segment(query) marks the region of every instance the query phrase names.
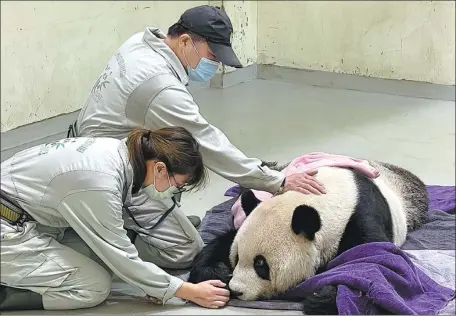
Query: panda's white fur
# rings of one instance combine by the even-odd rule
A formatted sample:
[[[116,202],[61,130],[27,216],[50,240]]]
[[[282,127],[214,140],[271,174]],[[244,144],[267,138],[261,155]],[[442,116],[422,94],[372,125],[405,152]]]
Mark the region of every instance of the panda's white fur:
[[[326,264],[336,256],[341,238],[358,202],[358,193],[353,171],[346,169],[325,167],[320,169],[315,177],[325,186],[327,193],[323,195],[307,195],[291,191],[260,203],[247,218],[239,230],[232,245],[230,256],[231,265],[235,267],[229,286],[230,290],[242,294],[237,297],[243,300],[254,300],[260,298],[266,298],[276,293],[285,291],[315,274],[318,267]],[[406,203],[399,188],[401,181],[397,181],[390,171],[377,164],[381,171],[381,175],[373,180],[388,203],[392,219],[393,243],[399,246],[403,244],[407,234]],[[311,241],[293,233],[290,226],[295,208],[301,205],[306,205],[318,210],[321,221],[321,228],[315,235],[315,240]],[[257,274],[252,263],[257,254],[267,254],[270,273],[270,281],[261,279]]]
[[[399,167],[382,162],[370,161],[370,164],[379,170],[380,176],[375,179],[369,179],[359,172],[350,169],[331,167],[320,168],[315,177],[325,186],[327,193],[322,195],[307,195],[296,192],[288,192],[259,203],[250,190],[242,194],[241,199],[246,198],[246,219],[238,231],[229,231],[207,244],[203,250],[196,258],[190,274],[189,282],[199,282],[210,279],[219,279],[226,283],[233,296],[243,300],[252,300],[271,297],[284,292],[313,275],[335,257],[346,250],[362,243],[378,241],[390,241],[400,247],[404,242],[408,231],[418,228],[424,223],[428,208],[428,199],[426,187],[420,179],[410,172]],[[304,307],[313,308],[317,312],[334,310],[336,292],[332,289],[325,302],[307,302]],[[316,228],[309,232],[309,226]]]

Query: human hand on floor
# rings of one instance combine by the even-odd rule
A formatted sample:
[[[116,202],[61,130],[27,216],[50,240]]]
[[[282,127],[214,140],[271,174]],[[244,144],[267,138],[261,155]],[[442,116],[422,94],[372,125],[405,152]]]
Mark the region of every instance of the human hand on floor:
[[[185,300],[191,301],[203,307],[210,308],[216,308],[223,307],[229,300],[230,292],[223,288],[227,285],[218,280],[210,280],[194,284],[186,282],[181,286],[181,288],[176,292],[176,296]]]
[[[283,192],[290,191],[295,191],[300,192],[304,194],[315,194],[317,195],[326,194],[326,191],[324,187],[320,182],[315,179],[314,175],[319,171],[316,170],[303,173],[298,173],[291,175],[286,178],[284,187]]]

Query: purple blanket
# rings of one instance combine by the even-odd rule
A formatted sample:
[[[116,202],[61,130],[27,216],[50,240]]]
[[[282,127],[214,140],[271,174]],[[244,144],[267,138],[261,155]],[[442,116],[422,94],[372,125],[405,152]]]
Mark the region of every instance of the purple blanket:
[[[363,314],[377,313],[382,308],[392,313],[411,314],[437,314],[454,296],[454,291],[439,285],[414,266],[403,251],[388,243],[378,243],[359,246],[335,258],[331,263],[331,270],[309,279],[290,291],[280,300],[249,302],[230,300],[229,305],[233,306],[268,309],[299,309],[298,304],[289,301],[302,299],[305,292],[326,284],[338,285],[338,305],[340,313]],[[455,210],[456,206],[455,187],[433,186],[427,186],[430,197],[430,209],[428,221],[422,228],[409,234],[407,240],[401,249],[426,249],[455,250]],[[233,198],[212,208],[204,217],[200,230],[203,240],[207,242],[227,231],[234,228],[231,208],[240,193],[239,187],[233,187],[224,194]]]
[[[448,213],[455,213],[456,209],[456,188],[453,186],[440,186],[434,185],[432,186],[427,186],[428,191],[430,199],[430,204],[429,209],[432,213],[432,211],[439,210]]]
[[[328,270],[307,280],[281,297],[286,300],[298,300],[324,286],[333,285],[338,286],[337,303],[339,314],[347,315],[362,314],[394,314],[411,315],[415,314],[424,315],[438,314],[454,297],[455,292],[436,283],[414,265],[405,253],[391,243],[371,243],[358,246],[347,251],[337,257],[328,264]]]

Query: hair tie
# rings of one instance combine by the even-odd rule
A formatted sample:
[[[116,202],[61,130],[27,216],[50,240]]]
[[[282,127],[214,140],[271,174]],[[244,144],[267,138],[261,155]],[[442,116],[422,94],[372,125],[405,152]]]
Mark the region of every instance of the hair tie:
[[[147,140],[150,140],[151,135],[152,133],[153,132],[149,130],[148,137],[147,135]]]

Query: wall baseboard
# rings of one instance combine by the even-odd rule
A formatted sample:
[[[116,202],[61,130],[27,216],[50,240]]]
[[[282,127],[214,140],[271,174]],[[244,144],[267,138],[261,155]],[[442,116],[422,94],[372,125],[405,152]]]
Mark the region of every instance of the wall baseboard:
[[[210,87],[215,88],[226,88],[242,83],[257,79],[258,73],[258,64],[254,64],[226,73],[218,74],[211,80]]]
[[[447,86],[428,83],[367,77],[329,72],[295,69],[271,65],[254,65],[223,74],[217,74],[210,83],[192,83],[187,87],[191,93],[208,87],[224,89],[242,83],[257,79],[287,82],[290,83],[348,90],[423,98],[440,100],[455,101],[455,86]],[[66,137],[68,127],[78,116],[80,110],[70,113],[64,114],[1,133],[1,162],[22,150],[32,146]]]
[[[217,74],[211,82],[210,87],[215,88],[227,88],[231,86],[256,79],[279,81],[290,83],[348,90],[395,95],[439,100],[454,101],[456,100],[455,94],[456,90],[454,85],[444,85],[422,82],[404,80],[388,79],[362,76],[324,71],[319,71],[291,68],[273,65],[261,65],[253,64],[241,69],[222,74]]]
[[[323,71],[318,71],[298,69],[283,67],[272,65],[259,65],[257,77],[259,79],[281,81],[291,83],[324,87],[359,91],[421,98],[451,101],[455,101],[455,85],[451,86],[404,80],[386,79]]]

